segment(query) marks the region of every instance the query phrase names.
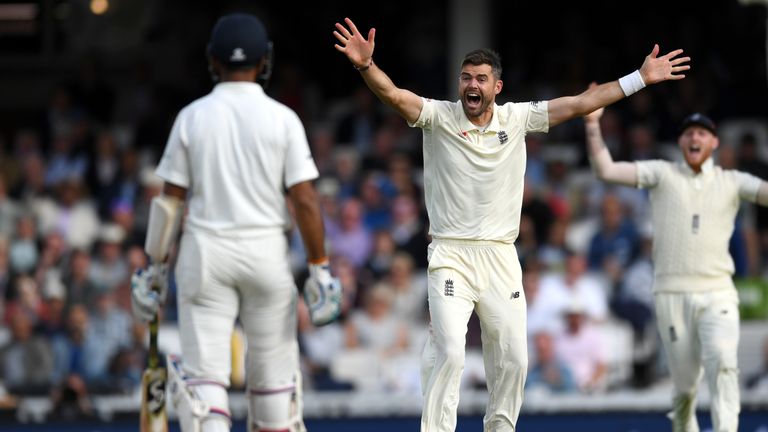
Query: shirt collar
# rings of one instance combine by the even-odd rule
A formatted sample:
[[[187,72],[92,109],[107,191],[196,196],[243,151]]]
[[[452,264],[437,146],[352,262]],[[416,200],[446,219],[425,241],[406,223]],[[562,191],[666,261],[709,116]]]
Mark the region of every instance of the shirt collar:
[[[264,93],[263,89],[260,84],[254,82],[242,81],[227,81],[225,82],[220,82],[215,85],[214,90],[218,92],[223,91],[229,92],[230,91],[250,91],[262,94]]]
[[[480,130],[480,127],[472,123],[467,117],[463,109],[462,101],[458,101],[458,109],[459,123],[462,129],[462,132],[468,132],[474,130]],[[494,111],[491,120],[489,124],[485,130],[485,132],[491,132],[496,133],[501,130],[498,119],[498,107],[494,102],[493,109]]]
[[[707,175],[714,170],[714,163],[711,155],[702,165],[701,170],[701,174]],[[683,171],[688,174],[694,176],[698,174],[694,172],[688,164],[683,160],[681,163]]]

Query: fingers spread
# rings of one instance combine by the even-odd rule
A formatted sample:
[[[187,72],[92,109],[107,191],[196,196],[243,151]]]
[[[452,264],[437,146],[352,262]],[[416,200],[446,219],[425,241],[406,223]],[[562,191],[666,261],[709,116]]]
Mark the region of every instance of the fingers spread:
[[[672,58],[683,53],[683,50],[681,49],[677,49],[673,51],[664,56],[664,58]]]
[[[346,44],[348,42],[348,38],[343,37],[339,32],[335,31],[333,33],[336,38],[342,43]]]
[[[345,18],[345,22],[347,23],[353,34],[358,33],[359,33],[358,29],[357,28],[353,22],[349,18]]]
[[[344,35],[347,39],[351,38],[352,36],[348,30],[342,25],[338,23],[335,24],[335,25],[339,32]]]

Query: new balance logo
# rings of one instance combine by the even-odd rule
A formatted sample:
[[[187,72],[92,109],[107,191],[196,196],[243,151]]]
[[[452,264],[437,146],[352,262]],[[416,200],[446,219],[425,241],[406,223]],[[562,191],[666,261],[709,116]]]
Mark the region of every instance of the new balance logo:
[[[231,55],[229,60],[232,61],[237,62],[244,61],[246,60],[246,56],[243,49],[238,47],[234,49]]]
[[[454,285],[452,280],[448,278],[445,282],[445,290],[444,292],[445,296],[454,296]]]
[[[499,140],[502,145],[506,143],[508,140],[508,136],[506,132],[504,131],[499,131],[497,135]]]
[[[519,298],[520,294],[520,292],[518,291],[512,292],[510,299],[512,299]]]

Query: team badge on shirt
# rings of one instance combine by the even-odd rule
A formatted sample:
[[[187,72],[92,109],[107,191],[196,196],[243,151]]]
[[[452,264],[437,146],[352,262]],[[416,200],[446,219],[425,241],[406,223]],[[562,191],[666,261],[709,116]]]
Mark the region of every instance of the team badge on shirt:
[[[506,132],[504,131],[499,131],[497,135],[499,140],[502,145],[506,143],[508,140],[508,136]]]
[[[444,291],[445,296],[454,296],[454,284],[452,280],[448,278],[445,282],[445,293]]]

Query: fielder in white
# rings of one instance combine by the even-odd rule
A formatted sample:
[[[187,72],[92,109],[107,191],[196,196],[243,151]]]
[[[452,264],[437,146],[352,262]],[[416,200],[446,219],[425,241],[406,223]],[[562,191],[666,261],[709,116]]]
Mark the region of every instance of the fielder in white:
[[[375,28],[369,31],[366,40],[351,20],[345,19],[346,26],[336,23],[337,50],[345,54],[377,97],[398,112],[409,124],[423,130],[425,198],[433,241],[429,248],[428,289],[431,330],[422,358],[422,384],[424,399],[421,426],[422,432],[453,431],[455,427],[468,321],[473,310],[477,312],[481,324],[484,360],[490,396],[484,423],[484,431],[514,431],[520,408],[527,369],[526,310],[520,266],[514,244],[518,234],[525,167],[525,135],[530,132],[546,132],[551,127],[617,101],[649,84],[685,78],[680,73],[688,69],[688,57],[679,57],[681,49],[657,58],[659,49],[656,45],[640,69],[619,80],[596,87],[579,95],[538,102],[494,104],[502,88],[500,59],[495,52],[485,49],[470,52],[463,60],[459,77],[460,101],[434,101],[397,87],[373,60]]]
[[[318,200],[312,182],[318,175],[301,122],[295,112],[267,96],[261,86],[269,76],[271,47],[264,27],[254,15],[236,14],[220,17],[212,31],[208,49],[211,71],[217,83],[211,93],[187,105],[177,116],[157,172],[165,181],[163,193],[152,202],[145,250],[154,264],[133,276],[133,311],[139,319],[150,320],[160,305],[165,292],[157,294],[150,289],[162,275],[186,200],[188,208],[175,271],[178,288],[179,325],[183,361],[169,357],[169,388],[183,431],[227,431],[231,428],[227,391],[231,369],[230,342],[235,320],[239,317],[247,338],[248,431],[297,432],[303,430],[296,309],[297,291],[289,264],[286,232],[292,224],[285,198],[286,189],[308,254],[310,276],[303,290],[315,325],[327,324],[339,314],[340,284],[331,276],[324,249],[324,229]]]
[[[603,110],[599,109],[585,117],[588,146],[593,169],[599,178],[608,182],[650,189],[650,200],[653,228],[654,294],[658,328],[667,357],[674,386],[673,410],[670,414],[674,432],[699,432],[695,414],[697,385],[704,369],[711,397],[711,415],[714,432],[737,432],[740,406],[737,356],[739,333],[738,295],[733,282],[734,264],[729,252],[729,244],[741,199],[768,206],[768,184],[755,176],[735,170],[724,170],[713,163],[712,154],[719,144],[715,123],[700,113],[689,115],[683,122],[678,142],[684,161],[676,163],[660,160],[629,162],[614,162],[601,136],[599,121]]]

